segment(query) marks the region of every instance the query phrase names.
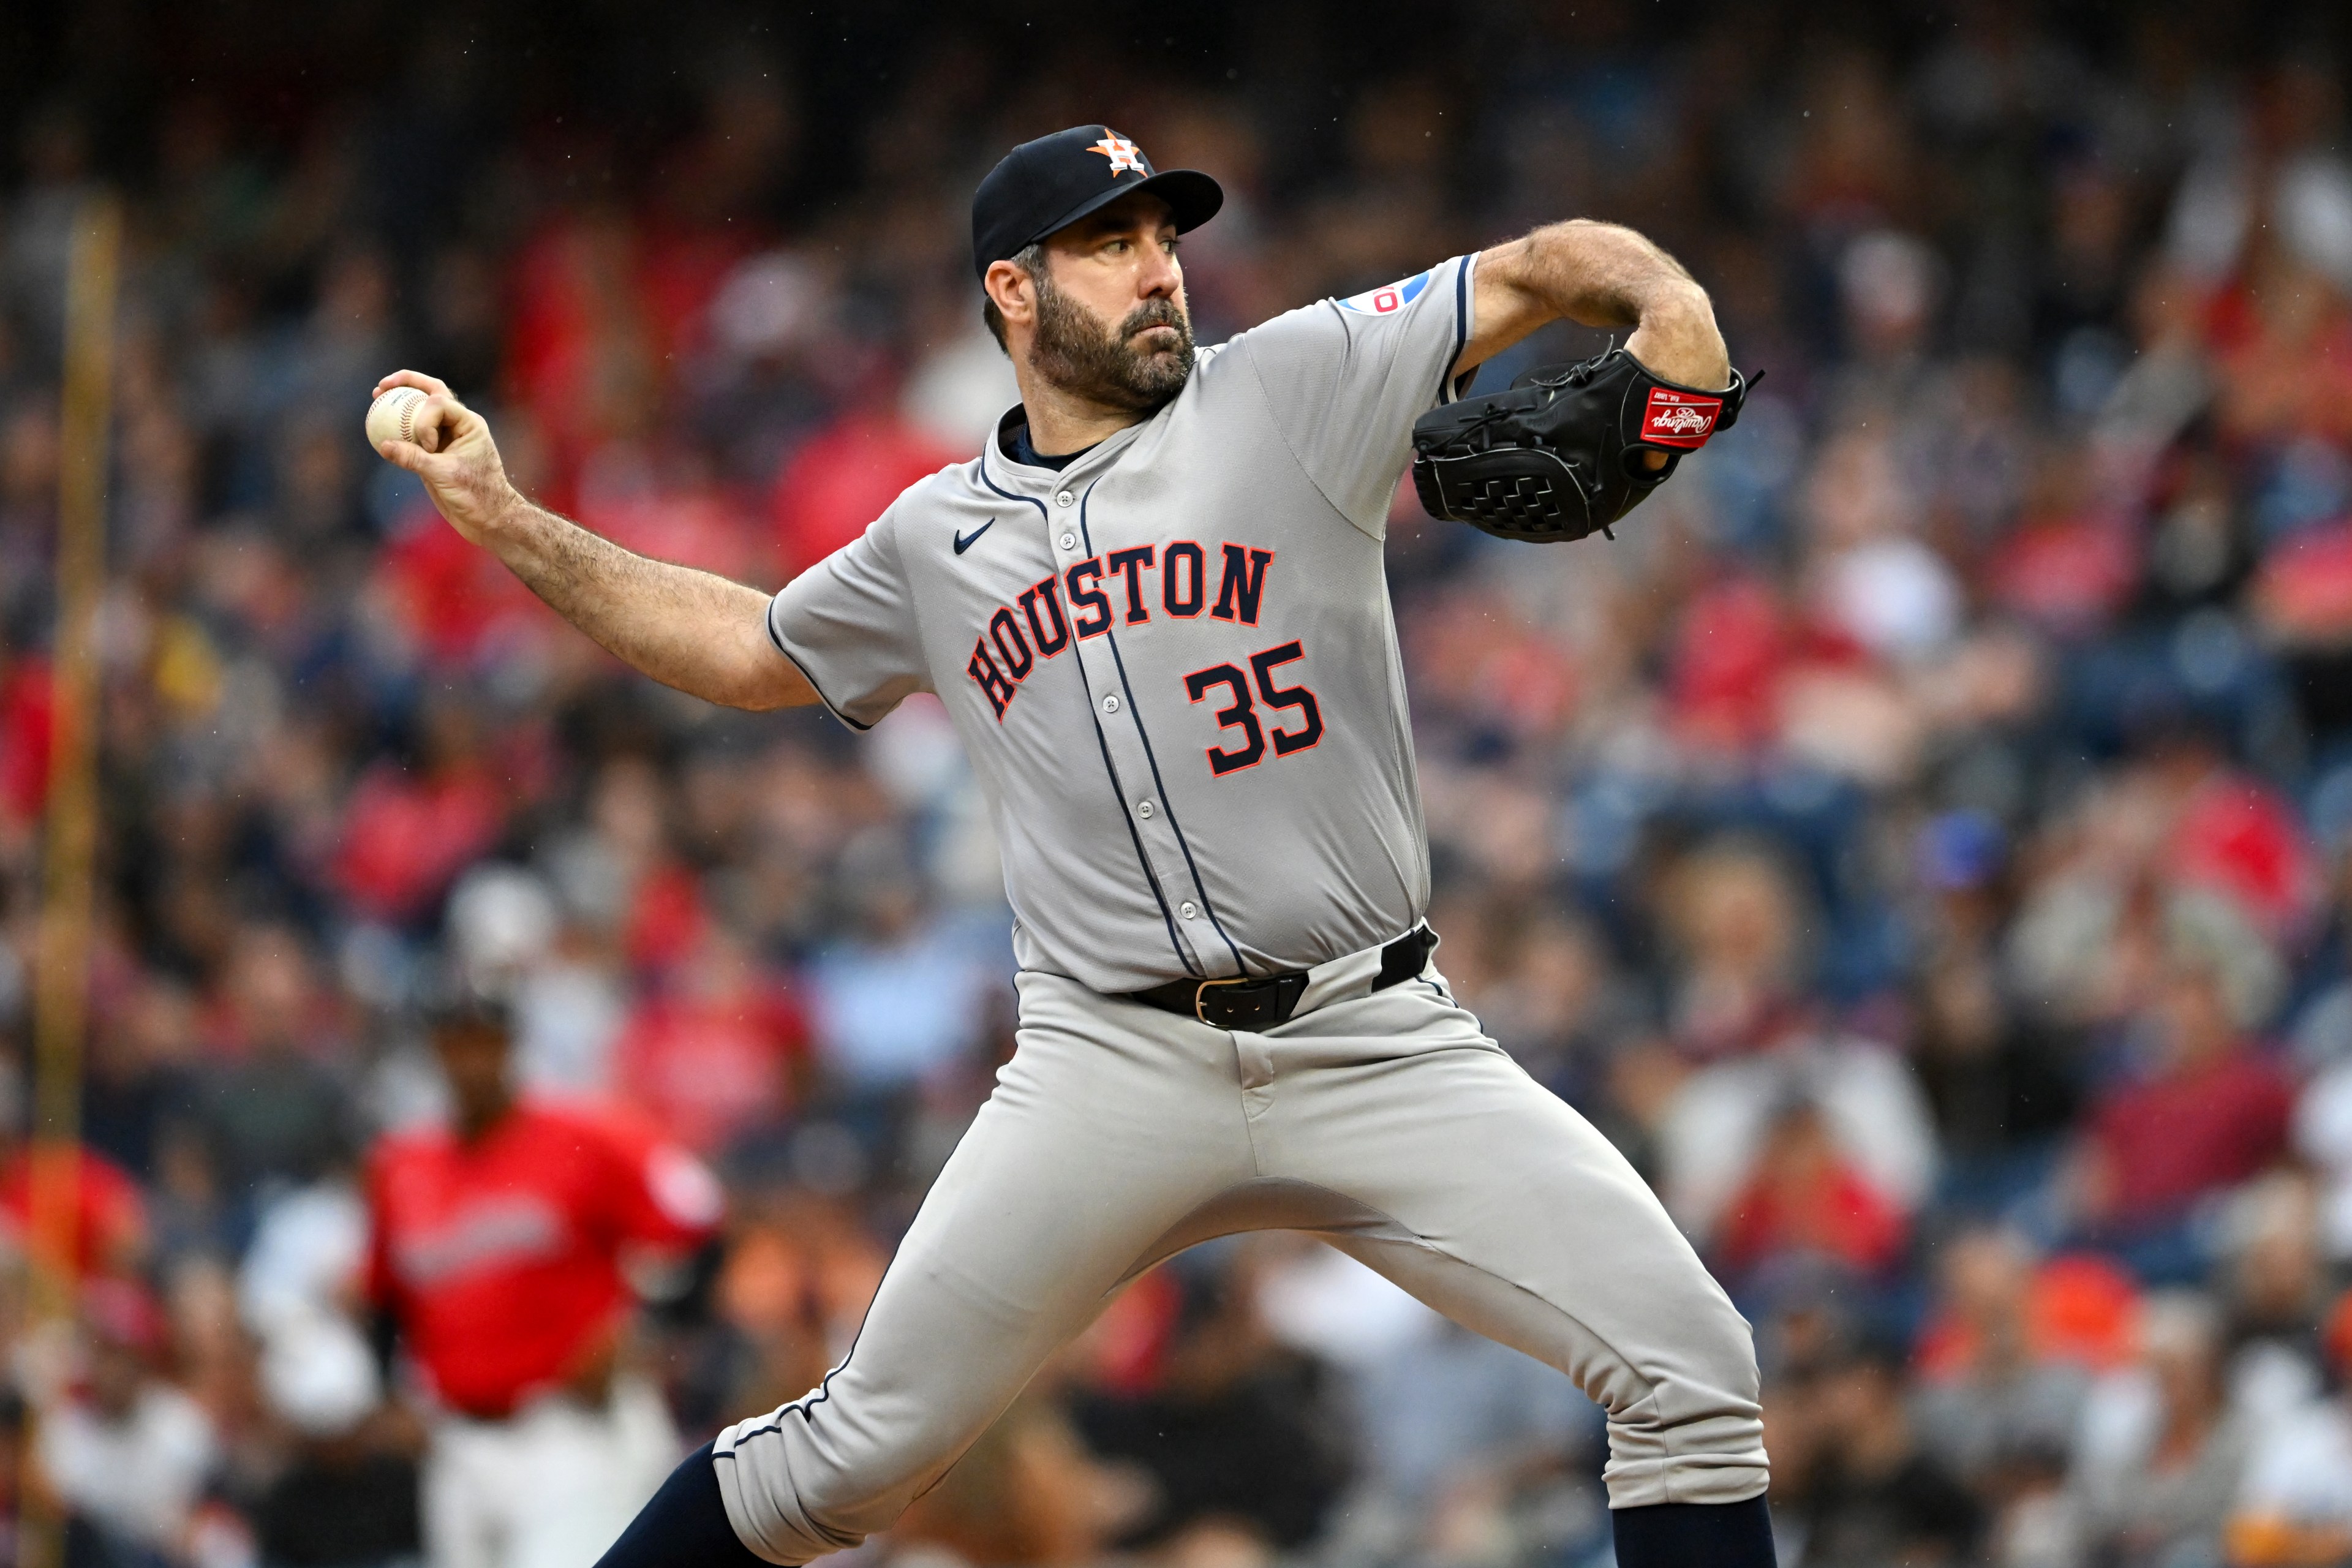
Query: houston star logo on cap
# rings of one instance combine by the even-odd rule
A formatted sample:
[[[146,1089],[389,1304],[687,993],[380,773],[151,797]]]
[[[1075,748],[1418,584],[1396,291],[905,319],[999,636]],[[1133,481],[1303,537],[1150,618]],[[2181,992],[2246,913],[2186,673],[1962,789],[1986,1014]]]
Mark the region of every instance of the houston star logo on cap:
[[[1106,127],[1104,139],[1092,144],[1087,150],[1106,156],[1109,161],[1109,171],[1113,175],[1128,170],[1149,172],[1145,158],[1135,143]]]
[[[1155,171],[1137,143],[1099,121],[1073,127],[1020,144],[1000,161],[974,193],[972,213],[974,270],[983,281],[992,263],[1015,258],[1024,248],[1115,202],[1146,193],[1164,202],[1178,230],[1188,231],[1215,215],[1223,195],[1213,177],[1194,170]]]

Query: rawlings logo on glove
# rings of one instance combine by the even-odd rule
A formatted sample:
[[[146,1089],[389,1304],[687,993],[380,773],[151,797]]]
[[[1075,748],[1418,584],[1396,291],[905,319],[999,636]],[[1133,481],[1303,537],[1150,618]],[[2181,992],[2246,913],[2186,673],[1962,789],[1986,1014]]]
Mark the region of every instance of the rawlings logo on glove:
[[[1710,393],[1662,381],[1620,348],[1592,359],[1529,372],[1507,390],[1432,410],[1415,422],[1413,472],[1417,492],[1432,515],[1466,522],[1498,537],[1545,542],[1578,539],[1612,525],[1671,476],[1683,456],[1737,422],[1748,384],[1735,369],[1728,389]],[[1651,451],[1666,459],[1653,469],[1642,456]]]
[[[1721,398],[1701,398],[1660,385],[1650,390],[1646,416],[1641,432],[1643,440],[1692,450],[1703,445],[1714,430],[1723,403]]]

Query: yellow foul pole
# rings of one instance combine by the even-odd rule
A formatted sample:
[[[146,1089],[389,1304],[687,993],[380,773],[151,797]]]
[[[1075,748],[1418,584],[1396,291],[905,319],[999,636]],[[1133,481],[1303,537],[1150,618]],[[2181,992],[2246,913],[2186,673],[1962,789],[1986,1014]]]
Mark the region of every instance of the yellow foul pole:
[[[97,831],[96,768],[100,678],[97,623],[103,589],[107,478],[121,223],[120,201],[104,193],[85,203],[74,237],[68,273],[60,426],[53,721],[34,1001],[35,1072],[30,1202],[36,1313],[52,1324],[71,1313],[77,1248],[79,1125],[93,912],[93,867]],[[53,1565],[63,1559],[58,1522],[36,1485],[26,1492],[21,1563]]]

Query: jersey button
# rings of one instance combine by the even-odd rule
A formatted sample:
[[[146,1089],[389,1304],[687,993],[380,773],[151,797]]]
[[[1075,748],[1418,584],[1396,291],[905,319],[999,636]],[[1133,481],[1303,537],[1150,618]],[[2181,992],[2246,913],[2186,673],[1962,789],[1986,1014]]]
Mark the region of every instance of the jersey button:
[[[1179,912],[1182,919],[1189,921],[1197,918],[1198,910],[1196,905],[1192,902],[1188,900],[1181,903],[1179,907]]]
[[[1075,500],[1074,492],[1068,489],[1064,489],[1057,493],[1055,498],[1056,505],[1065,508],[1071,506]]]
[[[1140,817],[1148,820],[1153,816],[1155,808],[1152,801],[1147,799],[1139,803],[1137,806],[1137,815]]]
[[[1105,696],[1102,701],[1102,710],[1107,714],[1117,714],[1120,709],[1120,699],[1115,694]]]
[[[1066,531],[1059,536],[1058,542],[1060,548],[1066,551],[1074,549],[1076,543],[1076,535],[1070,531]]]

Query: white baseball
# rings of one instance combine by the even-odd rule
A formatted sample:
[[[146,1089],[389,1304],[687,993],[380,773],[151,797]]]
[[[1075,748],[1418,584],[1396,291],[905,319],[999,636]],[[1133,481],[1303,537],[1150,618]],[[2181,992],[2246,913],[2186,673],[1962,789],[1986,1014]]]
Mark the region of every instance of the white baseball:
[[[437,432],[422,432],[428,438],[422,442],[415,421],[427,395],[416,387],[402,386],[387,391],[374,400],[365,418],[365,433],[372,447],[380,451],[384,442],[394,440],[422,444],[431,450],[437,442]]]

